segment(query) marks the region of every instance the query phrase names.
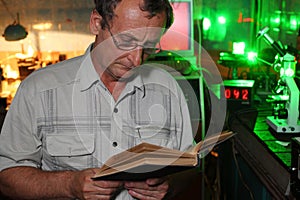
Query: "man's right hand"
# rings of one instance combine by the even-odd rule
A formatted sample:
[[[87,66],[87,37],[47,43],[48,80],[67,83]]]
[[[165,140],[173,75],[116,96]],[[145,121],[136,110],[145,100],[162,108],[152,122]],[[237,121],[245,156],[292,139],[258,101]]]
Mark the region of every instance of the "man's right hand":
[[[72,193],[76,198],[83,199],[111,199],[111,197],[115,196],[123,187],[124,182],[116,181],[102,181],[92,180],[92,178],[96,172],[95,169],[86,169],[88,170],[79,171],[74,173],[73,175],[73,179],[71,182],[71,189]]]
[[[88,169],[81,171],[59,171],[55,172],[47,171],[43,171],[39,169],[31,167],[11,167],[0,172],[0,190],[4,196],[10,197],[12,199],[80,199],[84,200],[87,199],[110,199],[118,194],[123,188],[123,182],[115,181],[96,181],[92,179],[96,169]]]

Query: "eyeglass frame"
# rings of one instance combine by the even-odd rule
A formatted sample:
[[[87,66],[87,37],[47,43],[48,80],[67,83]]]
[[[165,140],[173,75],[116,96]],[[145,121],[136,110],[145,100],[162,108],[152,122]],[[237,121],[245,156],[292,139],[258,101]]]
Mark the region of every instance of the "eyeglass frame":
[[[109,32],[112,38],[114,45],[119,49],[123,51],[131,51],[135,49],[140,46],[141,48],[142,46],[143,56],[144,54],[149,55],[151,55],[156,54],[162,51],[161,45],[160,42],[158,42],[159,48],[154,47],[152,48],[144,48],[146,47],[142,45],[137,43],[132,43],[133,46],[129,48],[123,48],[122,46],[123,44],[118,43],[118,42],[115,37],[112,33],[110,29],[111,28],[108,28],[108,32]],[[151,52],[146,51],[148,50],[151,50]]]

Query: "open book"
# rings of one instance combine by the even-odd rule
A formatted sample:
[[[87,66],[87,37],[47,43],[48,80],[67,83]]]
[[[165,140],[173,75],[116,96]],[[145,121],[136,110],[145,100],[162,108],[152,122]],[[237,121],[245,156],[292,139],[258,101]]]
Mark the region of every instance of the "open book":
[[[210,151],[212,147],[228,139],[235,134],[229,130],[215,136],[209,137],[198,143],[190,149],[184,152],[151,144],[147,143],[142,143],[113,156],[105,162],[105,163],[96,173],[93,179],[108,180],[144,180],[148,178],[153,178],[162,177],[174,173],[193,168],[199,165],[200,161],[199,154]]]

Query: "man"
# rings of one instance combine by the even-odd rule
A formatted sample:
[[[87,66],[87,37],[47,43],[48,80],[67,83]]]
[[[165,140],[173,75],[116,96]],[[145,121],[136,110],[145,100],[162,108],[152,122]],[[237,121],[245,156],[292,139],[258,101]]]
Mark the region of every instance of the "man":
[[[164,31],[163,27],[168,29],[172,22],[172,10],[167,0],[95,0],[96,7],[91,14],[90,21],[91,32],[96,35],[95,41],[88,49],[85,55],[38,70],[25,80],[21,84],[6,117],[0,137],[0,191],[6,196],[17,199],[163,199],[172,187],[169,178],[155,178],[137,182],[123,181],[104,181],[92,179],[96,171],[108,158],[116,153],[145,141],[160,145],[183,150],[189,147],[192,143],[193,139],[187,107],[183,96],[176,83],[168,74],[156,68],[139,67],[150,54],[156,51],[155,47]]]

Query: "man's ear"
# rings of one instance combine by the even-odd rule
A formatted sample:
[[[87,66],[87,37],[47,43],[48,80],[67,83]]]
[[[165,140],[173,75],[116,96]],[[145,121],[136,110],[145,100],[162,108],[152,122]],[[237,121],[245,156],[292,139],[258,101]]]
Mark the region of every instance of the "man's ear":
[[[98,13],[97,11],[93,10],[90,17],[90,30],[92,34],[97,35],[98,35],[98,34],[101,29],[101,24],[102,18]]]

